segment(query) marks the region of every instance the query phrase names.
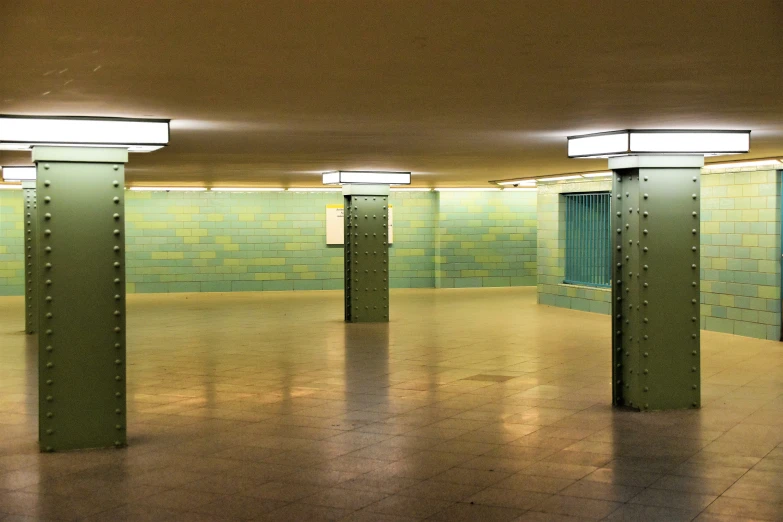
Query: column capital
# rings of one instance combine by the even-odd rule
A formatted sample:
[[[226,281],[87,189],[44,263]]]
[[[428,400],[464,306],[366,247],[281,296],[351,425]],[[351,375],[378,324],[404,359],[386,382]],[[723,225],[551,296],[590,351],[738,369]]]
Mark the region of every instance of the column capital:
[[[366,195],[369,196],[388,196],[390,193],[390,185],[374,184],[346,184],[342,186],[344,196]]]
[[[627,155],[608,158],[608,165],[610,170],[617,170],[633,168],[701,168],[704,164],[704,155],[682,155],[660,154],[646,154],[642,155]]]
[[[32,158],[34,162],[48,161],[57,162],[103,163],[128,163],[128,148],[106,147],[75,147],[35,146],[32,150]]]

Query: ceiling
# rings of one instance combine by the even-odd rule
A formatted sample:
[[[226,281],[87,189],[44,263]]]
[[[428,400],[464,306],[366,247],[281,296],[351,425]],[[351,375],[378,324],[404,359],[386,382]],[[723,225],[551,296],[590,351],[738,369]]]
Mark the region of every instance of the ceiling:
[[[317,186],[322,170],[411,170],[419,186],[484,186],[488,180],[607,168],[605,160],[569,160],[566,156],[566,135],[623,128],[736,128],[753,130],[750,157],[783,156],[783,3],[779,0],[526,0],[306,0],[174,0],[123,2],[100,0],[3,0],[0,4],[0,113],[172,118],[171,145],[160,152],[133,155],[126,171],[129,182]],[[2,153],[0,164],[28,163],[29,154]]]

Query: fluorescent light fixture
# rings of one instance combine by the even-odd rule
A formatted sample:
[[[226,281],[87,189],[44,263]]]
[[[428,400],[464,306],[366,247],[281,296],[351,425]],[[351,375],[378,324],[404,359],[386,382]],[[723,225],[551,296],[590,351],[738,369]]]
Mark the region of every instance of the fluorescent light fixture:
[[[215,192],[277,192],[284,191],[284,188],[278,188],[256,187],[252,188],[230,187],[213,187],[208,190]]]
[[[504,192],[509,191],[519,191],[532,192],[536,192],[538,188],[532,187],[508,187],[503,189]]]
[[[287,191],[292,192],[342,192],[341,188],[326,187],[306,188],[300,188],[288,188]]]
[[[411,172],[384,172],[362,171],[336,171],[334,172],[328,172],[323,174],[323,184],[376,184],[399,185],[409,185],[411,182]]]
[[[22,188],[21,184],[4,184],[0,183],[0,190],[21,190]]]
[[[519,186],[528,185],[533,186],[536,184],[536,180],[531,178],[525,178],[523,179],[495,181],[496,184],[505,186],[508,185]]]
[[[555,176],[543,178],[537,178],[538,183],[539,182],[562,181],[571,180],[582,179],[582,175],[566,175],[564,176]]]
[[[464,187],[460,188],[435,188],[434,190],[438,192],[489,192],[500,191],[500,188],[485,188],[487,187],[473,188]]]
[[[591,178],[610,177],[613,175],[612,171],[603,171],[602,172],[598,172],[584,173],[580,175],[585,178]]]
[[[613,155],[627,154],[628,150],[628,135],[627,131],[619,131],[615,133],[607,133],[579,136],[571,136],[567,138],[568,142],[568,156],[572,158],[579,157],[607,157]]]
[[[203,187],[169,187],[147,186],[134,186],[129,188],[129,190],[134,191],[164,191],[168,192],[172,191],[181,192],[197,192],[206,191],[207,189]]]
[[[428,188],[390,188],[391,191],[402,192],[430,192],[434,189]]]
[[[2,177],[4,181],[34,181],[36,178],[36,167],[32,166],[7,166],[2,168]]]
[[[169,141],[169,120],[157,120],[113,118],[61,117],[37,117],[6,115],[0,115],[0,150],[27,150],[35,146],[66,146],[111,147],[126,148],[131,152],[150,152],[166,146]]]
[[[603,158],[616,156],[642,154],[685,154],[714,155],[748,153],[750,146],[750,130],[670,130],[630,129],[568,137],[568,156],[572,158]]]
[[[779,159],[762,159],[758,160],[754,160],[735,162],[705,164],[703,168],[706,169],[727,169],[749,167],[755,167],[770,166],[778,169],[783,168],[783,160]]]

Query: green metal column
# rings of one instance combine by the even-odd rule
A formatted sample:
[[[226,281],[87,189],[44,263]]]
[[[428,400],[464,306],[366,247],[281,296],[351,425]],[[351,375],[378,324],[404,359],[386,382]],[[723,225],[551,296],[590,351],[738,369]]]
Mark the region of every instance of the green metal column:
[[[388,210],[388,201],[389,187],[385,185],[346,185],[343,189],[345,204],[345,322],[389,322],[389,299]]]
[[[124,209],[124,164],[127,160],[127,151],[123,149],[97,148],[37,147],[32,150],[37,167],[38,220],[39,336],[39,438],[41,451],[52,451],[113,446],[121,447],[126,444]]]
[[[35,181],[26,181],[22,183],[25,207],[24,213],[25,259],[25,330],[27,334],[34,334],[37,330],[38,308],[38,291],[36,266],[37,256],[37,247],[36,198]]]
[[[703,156],[651,156],[615,158],[609,160],[614,173],[613,192],[613,274],[612,289],[613,311],[613,400],[615,405],[644,410],[695,408],[700,407],[700,339],[699,322],[700,300],[699,240],[700,206],[700,168]]]

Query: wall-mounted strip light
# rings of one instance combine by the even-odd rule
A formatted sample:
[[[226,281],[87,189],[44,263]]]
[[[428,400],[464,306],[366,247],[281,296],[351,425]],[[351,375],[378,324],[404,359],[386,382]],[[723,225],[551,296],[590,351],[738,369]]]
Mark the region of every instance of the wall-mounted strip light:
[[[256,187],[251,188],[231,187],[213,187],[208,190],[215,192],[280,192],[286,190],[283,188],[278,188]]]
[[[613,173],[610,171],[602,171],[600,172],[583,173],[581,177],[588,178],[594,178],[611,177]]]
[[[4,166],[0,172],[2,173],[2,179],[5,181],[34,181],[36,178],[36,167],[32,166]]]
[[[208,190],[203,187],[169,187],[147,186],[134,186],[129,188],[129,190],[134,191],[154,191],[177,192],[200,192]]]
[[[22,188],[21,184],[6,184],[0,183],[0,190],[21,190]]]
[[[428,188],[397,188],[393,187],[389,189],[392,191],[401,192],[430,192],[434,189]]]
[[[506,188],[502,188],[503,192],[512,191],[535,192],[537,192],[537,188],[533,187],[504,187]]]
[[[582,175],[566,175],[564,176],[556,176],[541,178],[537,178],[537,182],[563,181],[569,180],[582,179]]]
[[[618,156],[640,154],[696,154],[708,156],[715,155],[747,153],[750,147],[750,130],[668,130],[646,129],[629,129],[567,137],[568,147],[568,156],[572,158],[604,158]]]
[[[527,178],[522,179],[510,180],[494,181],[493,183],[504,186],[533,186],[537,183],[535,179]]]
[[[288,188],[287,191],[292,192],[342,192],[341,188],[324,187],[308,188],[301,188],[297,187],[295,188]]]
[[[783,159],[761,159],[759,160],[754,160],[735,162],[715,163],[705,164],[703,168],[708,170],[713,169],[728,169],[750,167],[758,167],[769,166],[778,169],[783,169]]]
[[[484,187],[476,188],[461,187],[459,188],[435,188],[434,190],[438,192],[489,192],[500,191],[500,188],[488,188]]]
[[[0,115],[0,150],[27,150],[35,146],[66,146],[119,147],[126,148],[131,152],[151,152],[167,145],[169,141],[169,120],[158,120],[114,118],[62,117],[41,117],[6,115]]]
[[[323,173],[323,184],[376,184],[399,185],[409,185],[411,182],[411,172],[384,172],[362,171],[335,171]]]

